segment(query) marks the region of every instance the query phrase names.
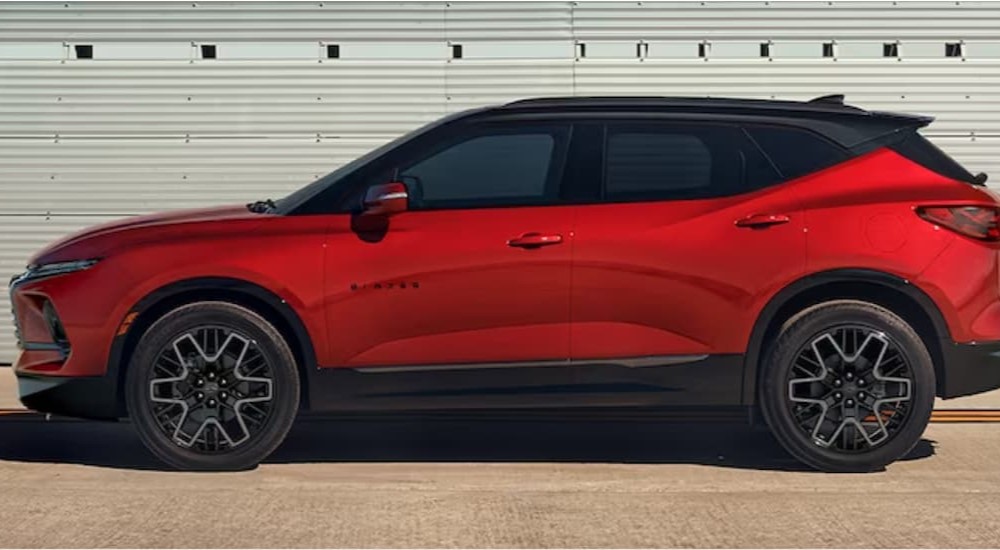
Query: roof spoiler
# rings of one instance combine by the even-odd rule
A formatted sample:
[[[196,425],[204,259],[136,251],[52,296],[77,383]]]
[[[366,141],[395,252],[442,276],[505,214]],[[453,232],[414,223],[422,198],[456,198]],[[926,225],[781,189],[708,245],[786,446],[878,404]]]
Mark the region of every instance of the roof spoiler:
[[[905,119],[912,122],[914,126],[923,127],[934,121],[933,116],[915,114],[879,111],[865,111],[872,115],[892,118]],[[862,110],[845,103],[845,94],[830,94],[814,98],[805,102],[807,104],[851,107],[855,109]]]
[[[935,121],[933,116],[905,113],[882,111],[872,111],[861,109],[845,103],[845,94],[830,94],[817,97],[804,102],[807,104],[834,108],[841,107],[852,110],[861,115],[867,115],[866,130],[853,141],[846,140],[841,143],[858,154],[901,139],[910,132],[915,132]]]
[[[844,105],[845,98],[845,94],[830,94],[828,95],[820,96],[807,101],[807,103],[814,104],[827,104]]]

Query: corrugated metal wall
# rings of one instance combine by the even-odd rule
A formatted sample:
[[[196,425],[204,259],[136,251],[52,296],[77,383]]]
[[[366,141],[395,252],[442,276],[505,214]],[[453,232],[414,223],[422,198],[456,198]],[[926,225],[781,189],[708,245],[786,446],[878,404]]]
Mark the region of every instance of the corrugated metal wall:
[[[152,211],[280,196],[402,132],[454,110],[530,96],[583,94],[710,95],[802,99],[835,92],[864,107],[922,112],[939,116],[928,135],[974,170],[1000,173],[1000,5],[983,2],[784,3],[708,2],[367,3],[29,2],[0,4],[0,277],[20,272],[29,253],[66,232],[115,217]],[[0,330],[0,363],[14,358],[11,329]],[[0,326],[10,327],[5,294],[0,307]],[[202,46],[215,46],[217,58],[204,60]]]

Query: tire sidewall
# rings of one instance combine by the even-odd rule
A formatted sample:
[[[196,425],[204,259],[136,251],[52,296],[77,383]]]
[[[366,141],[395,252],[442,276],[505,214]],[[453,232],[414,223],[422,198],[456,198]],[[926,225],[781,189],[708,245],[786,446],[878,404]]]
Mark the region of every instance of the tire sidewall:
[[[811,309],[789,324],[767,354],[761,391],[761,404],[765,419],[777,439],[797,458],[817,469],[848,472],[877,470],[907,454],[919,441],[928,423],[933,407],[935,391],[935,379],[932,361],[925,345],[913,329],[900,318],[886,309],[863,302],[840,301],[822,305]],[[815,444],[810,436],[795,423],[788,406],[787,374],[801,347],[824,332],[843,325],[858,325],[882,332],[895,343],[909,366],[912,376],[910,408],[903,424],[890,440],[862,453],[845,453],[823,448]]]
[[[277,447],[285,437],[295,417],[299,401],[299,383],[294,358],[281,336],[266,320],[246,308],[223,302],[201,302],[179,307],[160,318],[144,334],[131,358],[126,375],[126,403],[129,416],[144,444],[159,458],[174,468],[189,470],[240,470],[254,467]],[[202,325],[217,326],[233,330],[249,338],[268,362],[271,369],[273,384],[272,408],[264,426],[252,438],[229,452],[217,454],[203,454],[180,446],[160,428],[154,417],[149,400],[149,383],[152,378],[152,365],[163,348],[185,332]]]

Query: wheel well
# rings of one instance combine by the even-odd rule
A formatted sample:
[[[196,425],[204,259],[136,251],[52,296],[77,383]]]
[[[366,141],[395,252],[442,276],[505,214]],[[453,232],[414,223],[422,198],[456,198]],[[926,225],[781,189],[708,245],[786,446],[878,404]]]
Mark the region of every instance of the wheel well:
[[[312,347],[303,329],[297,330],[287,316],[278,311],[269,301],[253,293],[233,288],[194,287],[167,294],[142,308],[139,314],[132,323],[117,356],[117,365],[118,410],[123,417],[126,413],[123,388],[128,363],[140,340],[150,326],[157,320],[170,311],[184,305],[202,301],[212,301],[232,303],[246,308],[261,316],[275,327],[287,342],[295,360],[302,390],[300,394],[300,409],[308,409],[308,385],[307,366],[313,364]],[[296,318],[294,322],[302,324]]]
[[[767,343],[774,341],[782,325],[795,314],[810,306],[831,300],[846,299],[865,301],[884,307],[899,316],[913,328],[927,347],[933,363],[937,385],[937,393],[941,394],[944,378],[943,353],[941,347],[942,336],[930,314],[918,301],[900,289],[882,283],[856,280],[854,281],[834,281],[810,287],[796,294],[781,304],[767,324],[756,352],[753,365],[756,372],[756,377],[752,397],[755,401],[763,369],[759,368],[767,352]]]

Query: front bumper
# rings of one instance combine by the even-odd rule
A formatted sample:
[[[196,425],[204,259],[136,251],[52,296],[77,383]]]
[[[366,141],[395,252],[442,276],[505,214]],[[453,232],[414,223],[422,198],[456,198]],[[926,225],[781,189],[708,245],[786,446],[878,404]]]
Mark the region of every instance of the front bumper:
[[[78,377],[36,376],[17,373],[19,398],[25,407],[40,412],[75,417],[107,420],[117,418],[119,412],[117,404],[116,383],[108,377]]]
[[[57,376],[77,378],[101,376],[107,374],[109,353],[119,325],[124,317],[120,292],[113,283],[117,280],[107,274],[101,275],[99,264],[88,269],[37,278],[22,276],[14,278],[9,287],[13,318],[19,347],[23,350],[14,367],[18,373],[36,376]]]
[[[942,371],[943,379],[939,380],[939,395],[944,398],[952,398],[980,393],[1000,388],[1000,341],[965,344],[958,344],[945,340],[941,346],[944,362]]]
[[[93,419],[113,419],[123,416],[124,409],[120,395],[117,367],[109,365],[108,355],[115,337],[117,325],[125,315],[119,311],[120,293],[113,283],[116,278],[100,274],[101,267],[91,264],[85,268],[60,273],[31,271],[12,280],[9,289],[19,346],[22,350],[14,365],[21,401],[27,408],[46,413]]]

